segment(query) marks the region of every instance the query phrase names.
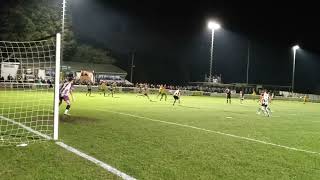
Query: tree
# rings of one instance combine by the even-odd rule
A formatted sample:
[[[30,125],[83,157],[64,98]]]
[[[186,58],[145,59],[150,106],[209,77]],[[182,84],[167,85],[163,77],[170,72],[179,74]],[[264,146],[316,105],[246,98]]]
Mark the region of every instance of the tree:
[[[39,39],[53,35],[60,31],[60,12],[59,7],[57,1],[54,3],[49,0],[9,0],[5,5],[1,7],[0,12],[1,17],[0,20],[1,25],[0,28],[0,38],[4,40],[10,40],[14,41],[25,40],[34,40]]]
[[[48,37],[55,36],[56,33],[61,32],[61,22],[62,0],[9,0],[3,3],[5,4],[0,6],[0,40],[17,41],[27,41],[43,39]],[[67,13],[63,45],[63,61],[70,61],[93,62],[98,63],[114,63],[115,59],[111,57],[110,52],[91,46],[77,43],[72,28],[72,18],[70,13]]]
[[[75,53],[71,59],[71,61],[82,62],[100,63],[104,63],[109,64],[115,63],[115,59],[112,56],[108,55],[108,51],[102,49],[91,47],[93,46],[85,45],[78,45],[76,49]]]
[[[43,39],[48,37],[55,36],[55,34],[61,31],[61,1],[43,0],[10,0],[6,2],[0,8],[0,40],[17,41],[27,41]],[[68,59],[71,57],[75,50],[76,46],[76,42],[74,38],[73,32],[69,23],[67,24],[64,36],[64,57]],[[71,17],[67,19],[71,19]]]

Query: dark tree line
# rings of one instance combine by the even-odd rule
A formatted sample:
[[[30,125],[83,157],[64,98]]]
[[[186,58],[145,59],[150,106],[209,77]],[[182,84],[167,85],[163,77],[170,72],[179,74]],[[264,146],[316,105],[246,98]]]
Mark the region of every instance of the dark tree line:
[[[62,0],[8,0],[5,2],[0,2],[0,40],[5,41],[27,41],[38,40],[54,36],[56,33],[61,32],[62,2]],[[101,63],[114,63],[115,59],[110,54],[110,53],[103,49],[94,47],[88,44],[84,44],[77,41],[72,30],[72,18],[69,10],[65,20],[64,48],[64,61],[75,61]]]

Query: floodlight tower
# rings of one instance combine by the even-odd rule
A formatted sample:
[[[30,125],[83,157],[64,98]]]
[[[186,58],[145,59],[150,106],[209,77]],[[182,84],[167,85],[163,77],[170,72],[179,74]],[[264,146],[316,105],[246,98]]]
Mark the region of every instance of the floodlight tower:
[[[64,61],[63,60],[63,53],[64,43],[63,43],[64,41],[65,23],[66,7],[66,2],[67,4],[66,0],[63,0],[62,5],[62,15],[61,19],[62,17],[61,22],[61,55],[60,62]]]
[[[215,30],[217,30],[221,28],[220,24],[216,23],[218,22],[213,21],[209,21],[208,23],[208,27],[211,31],[211,49],[210,64],[209,75],[209,79],[210,83],[212,80],[212,76],[213,78],[212,74],[213,68],[212,70],[213,62],[213,50],[214,40],[214,36]]]
[[[295,70],[296,56],[296,52],[299,48],[300,49],[299,45],[296,45],[292,47],[293,53],[293,64],[292,79],[292,87],[291,88],[293,93],[294,89],[294,85],[295,75]]]

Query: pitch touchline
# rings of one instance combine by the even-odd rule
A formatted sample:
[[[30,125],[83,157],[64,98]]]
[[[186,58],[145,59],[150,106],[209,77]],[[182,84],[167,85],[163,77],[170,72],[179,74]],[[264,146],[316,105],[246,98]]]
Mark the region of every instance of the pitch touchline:
[[[113,174],[118,176],[125,180],[136,180],[136,179],[124,173],[105,163],[99,160],[80,151],[72,147],[67,145],[62,142],[56,142],[56,144],[65,149],[89,161],[90,161],[106,170]],[[52,138],[44,134],[29,127],[24,125],[25,124],[20,123],[8,118],[1,116],[0,115],[0,119],[2,119],[12,123],[21,127],[27,130],[28,131],[43,137],[44,138],[50,140],[52,140]]]
[[[136,115],[125,113],[108,110],[102,109],[97,109],[95,110],[101,111],[128,116],[138,118],[152,121],[157,122],[174,125],[177,126],[190,128],[194,129],[208,132],[218,134],[235,138],[263,144],[279,147],[290,150],[302,152],[312,154],[320,155],[320,152],[311,151],[287,146],[276,144],[259,140],[245,137],[235,135],[221,132],[219,131],[210,130],[193,126],[182,124],[171,122],[160,120],[150,118]]]

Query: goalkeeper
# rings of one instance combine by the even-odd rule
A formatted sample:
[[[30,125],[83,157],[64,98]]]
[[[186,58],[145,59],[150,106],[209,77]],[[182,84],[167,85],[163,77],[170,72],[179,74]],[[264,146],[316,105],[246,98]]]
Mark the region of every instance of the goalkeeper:
[[[64,113],[64,115],[70,115],[69,112],[71,105],[70,98],[69,100],[69,96],[70,94],[73,102],[74,100],[74,98],[72,93],[73,89],[73,80],[74,82],[73,78],[69,78],[68,81],[61,85],[63,86],[60,87],[59,94],[59,107],[62,103],[62,101],[63,99],[66,103],[67,104],[66,109]]]

